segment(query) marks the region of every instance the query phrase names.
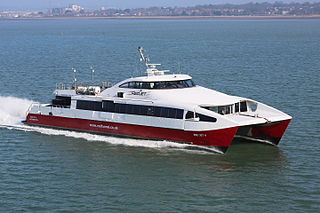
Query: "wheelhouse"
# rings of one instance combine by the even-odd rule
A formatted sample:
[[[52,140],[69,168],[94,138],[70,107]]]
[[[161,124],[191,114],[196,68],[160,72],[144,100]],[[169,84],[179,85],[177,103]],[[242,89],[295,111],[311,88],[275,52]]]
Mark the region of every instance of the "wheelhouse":
[[[218,113],[222,115],[234,114],[239,113],[251,112],[255,112],[257,108],[257,103],[250,101],[239,101],[241,102],[234,103],[234,104],[218,106],[200,106],[203,108],[213,112]]]
[[[187,88],[196,86],[194,82],[190,79],[186,79],[188,80],[184,80],[166,81],[156,81],[152,82],[132,81],[124,83],[119,86],[121,88],[143,89],[168,89]]]

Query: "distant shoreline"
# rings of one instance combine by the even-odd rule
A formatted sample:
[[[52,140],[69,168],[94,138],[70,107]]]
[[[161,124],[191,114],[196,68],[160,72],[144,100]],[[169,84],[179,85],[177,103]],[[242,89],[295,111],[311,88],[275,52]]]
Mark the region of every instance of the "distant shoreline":
[[[100,19],[98,20],[105,19],[319,19],[320,15],[311,15],[309,16],[135,16],[107,17],[103,16],[99,17],[50,17],[31,17],[5,18],[0,18],[0,22],[2,20],[95,20]]]

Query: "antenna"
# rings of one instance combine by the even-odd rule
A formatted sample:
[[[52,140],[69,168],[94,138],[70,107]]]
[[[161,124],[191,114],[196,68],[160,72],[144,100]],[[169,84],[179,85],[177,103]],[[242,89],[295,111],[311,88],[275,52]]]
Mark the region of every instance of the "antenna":
[[[91,80],[93,83],[94,79],[94,75],[95,71],[92,66],[90,67],[91,71]]]
[[[148,62],[151,60],[149,58],[144,56],[144,51],[143,47],[138,47],[138,51],[140,55],[140,61],[143,61],[147,67],[148,69]]]
[[[169,70],[158,70],[157,67],[158,66],[162,65],[160,64],[153,64],[149,63],[150,61],[150,59],[149,58],[144,56],[144,51],[143,47],[138,47],[138,51],[140,55],[140,61],[143,61],[145,64],[147,68],[146,71],[147,69],[147,76],[164,75],[165,72],[169,72]]]
[[[77,83],[76,74],[77,70],[74,68],[72,68],[73,74],[73,78],[74,88],[76,88],[76,81]]]

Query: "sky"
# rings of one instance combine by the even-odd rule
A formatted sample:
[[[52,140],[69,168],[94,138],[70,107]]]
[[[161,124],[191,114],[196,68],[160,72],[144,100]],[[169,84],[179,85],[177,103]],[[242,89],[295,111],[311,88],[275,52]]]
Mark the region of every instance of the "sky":
[[[123,9],[130,8],[149,7],[154,6],[165,6],[169,7],[180,6],[192,6],[204,4],[220,4],[229,3],[238,4],[252,2],[273,2],[276,0],[0,0],[0,10],[40,10],[58,7],[67,7],[71,4],[76,4],[89,9],[98,9],[102,7],[109,8],[119,8]],[[319,2],[320,0],[282,0],[282,2]]]

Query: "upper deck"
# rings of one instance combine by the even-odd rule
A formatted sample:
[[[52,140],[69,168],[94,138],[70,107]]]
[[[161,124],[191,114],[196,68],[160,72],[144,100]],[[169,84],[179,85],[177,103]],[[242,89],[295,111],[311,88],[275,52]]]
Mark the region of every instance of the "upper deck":
[[[125,81],[139,81],[146,82],[163,81],[170,81],[183,80],[187,80],[192,79],[192,77],[188,75],[184,74],[165,74],[163,75],[159,75],[143,76],[126,79]],[[124,82],[123,80],[122,82]]]
[[[106,81],[87,81],[83,82],[63,83],[57,83],[56,85],[56,89],[54,93],[57,96],[65,96],[84,95],[97,95],[99,94],[106,89],[111,87],[111,83],[110,82],[105,80]]]

